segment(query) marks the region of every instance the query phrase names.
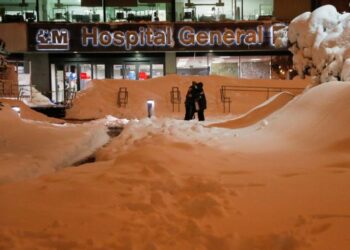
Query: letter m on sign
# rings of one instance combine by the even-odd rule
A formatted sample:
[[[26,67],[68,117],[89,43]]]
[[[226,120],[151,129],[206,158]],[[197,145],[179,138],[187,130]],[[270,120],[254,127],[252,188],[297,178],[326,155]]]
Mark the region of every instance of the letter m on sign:
[[[54,46],[58,49],[63,50],[69,50],[69,33],[67,29],[63,29],[57,30],[59,29],[53,29],[52,31],[51,29],[52,45]]]
[[[37,36],[37,50],[69,50],[69,31],[66,29],[53,29],[51,30],[39,30]]]
[[[62,29],[60,30],[53,30],[51,31],[52,39],[52,43],[55,44],[68,44],[69,37],[68,35],[68,31],[66,29]]]

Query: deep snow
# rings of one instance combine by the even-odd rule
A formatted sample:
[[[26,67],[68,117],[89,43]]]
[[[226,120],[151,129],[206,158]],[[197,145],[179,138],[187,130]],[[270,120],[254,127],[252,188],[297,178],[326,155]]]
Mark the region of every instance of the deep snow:
[[[52,154],[52,146],[62,154],[72,151],[66,148],[68,135],[72,135],[71,141],[79,142],[78,152],[90,143],[82,142],[85,134],[89,139],[93,131],[100,131],[105,124],[125,127],[121,135],[111,140],[109,144],[96,152],[96,162],[73,168],[68,168],[36,178],[0,185],[0,247],[7,249],[44,248],[81,249],[235,249],[239,250],[262,249],[274,250],[291,249],[347,249],[349,242],[348,230],[349,225],[350,198],[349,194],[350,136],[348,128],[350,121],[349,105],[350,83],[333,82],[320,85],[308,90],[289,101],[292,95],[283,92],[267,100],[261,98],[259,104],[239,116],[234,113],[229,116],[223,113],[218,103],[218,115],[210,111],[205,122],[187,121],[166,117],[166,111],[171,116],[171,109],[164,108],[162,117],[143,118],[143,112],[138,119],[124,120],[109,116],[105,119],[81,125],[58,126],[20,120],[17,115],[5,110],[9,115],[1,116],[3,120],[14,119],[20,128],[34,125],[25,136],[17,137],[17,130],[5,140],[12,142],[13,148],[1,147],[14,155],[20,144],[15,138],[27,138],[27,152],[36,152],[32,145],[45,140],[45,157],[54,159],[56,155]],[[151,80],[138,95],[143,100],[153,93],[147,88],[153,84]],[[215,102],[217,87],[207,87],[206,93]],[[95,114],[95,110],[87,108],[81,101],[81,112]],[[48,127],[60,128],[53,137],[47,134]],[[46,138],[39,141],[32,131],[38,130]],[[99,96],[104,96],[102,89],[98,95],[89,100],[100,104]],[[171,84],[165,78],[157,81],[163,81],[165,91]],[[256,103],[256,96],[245,96],[247,104],[251,98]],[[0,164],[2,169],[11,165]],[[39,161],[42,155],[33,158]],[[74,107],[79,108],[79,100]],[[236,128],[243,123],[244,128]]]

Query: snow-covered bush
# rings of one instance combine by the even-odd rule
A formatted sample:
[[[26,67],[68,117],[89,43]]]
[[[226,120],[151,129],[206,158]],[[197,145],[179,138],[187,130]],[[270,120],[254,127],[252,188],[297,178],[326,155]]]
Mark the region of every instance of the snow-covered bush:
[[[322,83],[336,80],[345,81],[350,81],[350,13],[338,13],[335,7],[331,5],[325,5],[315,10],[311,13],[307,12],[298,16],[290,23],[288,31],[288,38],[292,46],[290,50],[293,54],[293,59],[294,67],[302,77],[306,74],[312,76],[315,83]]]

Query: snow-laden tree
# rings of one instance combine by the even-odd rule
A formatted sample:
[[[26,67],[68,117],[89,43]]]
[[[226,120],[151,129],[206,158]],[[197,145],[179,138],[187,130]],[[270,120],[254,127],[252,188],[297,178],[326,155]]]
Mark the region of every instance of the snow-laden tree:
[[[294,66],[300,76],[309,75],[313,77],[314,83],[320,83],[332,81],[350,81],[350,13],[339,13],[333,5],[325,5],[311,12],[307,12],[300,15],[293,19],[288,28],[288,38],[291,45],[290,50],[293,54],[293,60]]]

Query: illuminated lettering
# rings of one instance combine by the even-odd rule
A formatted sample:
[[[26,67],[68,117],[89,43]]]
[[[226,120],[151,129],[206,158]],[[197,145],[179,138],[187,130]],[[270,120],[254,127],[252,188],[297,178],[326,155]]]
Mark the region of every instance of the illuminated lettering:
[[[198,45],[203,46],[207,45],[208,43],[208,33],[204,31],[199,31],[196,36],[196,41]]]
[[[165,35],[164,33],[160,31],[156,31],[154,35],[154,39],[153,39],[155,47],[156,46],[161,46],[165,44]]]
[[[116,46],[124,46],[125,42],[124,35],[124,33],[120,31],[116,31],[114,32],[113,33],[113,45]]]
[[[82,27],[82,36],[81,34],[82,41],[82,45],[86,47],[89,43],[89,41],[92,41],[92,45],[95,47],[99,46],[98,45],[98,41],[97,36],[98,31],[97,27],[93,27],[91,32],[89,32],[87,27]]]
[[[89,27],[83,26],[81,30],[81,40],[84,47],[92,46],[95,47],[101,46],[106,47],[112,46],[119,47],[123,47],[127,50],[132,50],[136,48],[149,47],[166,47],[171,48],[175,46],[173,27],[169,25],[160,26],[152,25],[148,26],[146,25],[134,30],[125,30],[127,31],[117,30],[112,31],[106,30],[101,30],[97,27]],[[179,45],[187,47],[203,46],[208,47],[224,46],[228,47],[249,46],[255,46],[263,44],[265,38],[264,25],[259,25],[254,29],[247,29],[247,30],[238,28],[232,29],[226,28],[223,30],[197,30],[191,26],[187,25],[180,27],[176,35]],[[58,43],[64,43],[68,41],[64,33],[56,31],[52,33],[52,40]],[[40,41],[45,42],[46,37],[42,34],[37,36],[37,40]],[[273,28],[270,28],[271,32],[273,32]]]
[[[217,44],[220,45],[222,44],[223,37],[225,36],[225,32],[228,30],[225,29],[225,31],[223,34],[219,31],[218,30],[212,31],[210,33],[210,45],[215,44],[215,40]]]
[[[236,44],[239,45],[241,44],[242,39],[243,35],[244,37],[246,33],[245,31],[240,29],[236,29],[235,34],[236,32]]]
[[[68,39],[67,32],[69,31],[63,30],[52,30],[51,33],[52,39],[52,43],[55,44],[66,44],[68,43]]]
[[[69,50],[69,31],[66,29],[39,29],[36,35],[36,49],[40,51],[43,50],[49,51],[52,50],[52,51],[57,50]]]
[[[264,39],[264,27],[262,25],[258,25],[257,29],[258,31],[258,43],[261,44],[263,43]]]
[[[99,42],[101,45],[107,47],[105,46],[110,46],[112,42],[112,37],[110,33],[110,32],[107,31],[103,31],[99,33]]]
[[[195,32],[194,28],[193,28],[189,26],[184,26],[179,30],[179,34],[178,37],[181,44],[185,46],[194,46],[195,38],[194,34]]]
[[[125,33],[126,41],[126,49],[129,50],[133,47],[137,45],[139,41],[138,37],[138,33],[135,31],[128,31]]]
[[[233,31],[229,29],[225,29],[225,31],[222,39],[224,44],[227,46],[229,46],[233,44],[234,44],[235,40],[235,35]]]
[[[246,32],[246,36],[244,38],[244,44],[248,45],[252,44],[256,44],[257,40],[257,32],[254,30],[247,30]]]

